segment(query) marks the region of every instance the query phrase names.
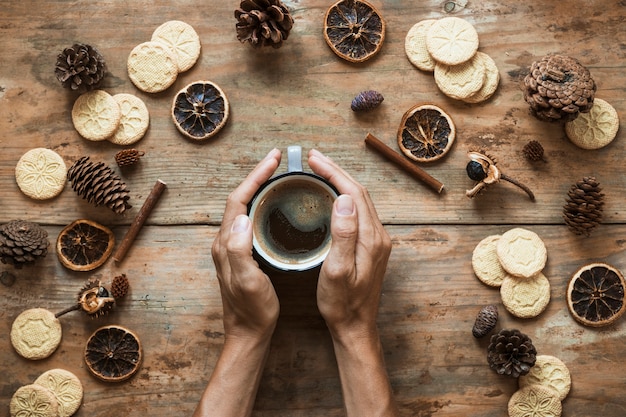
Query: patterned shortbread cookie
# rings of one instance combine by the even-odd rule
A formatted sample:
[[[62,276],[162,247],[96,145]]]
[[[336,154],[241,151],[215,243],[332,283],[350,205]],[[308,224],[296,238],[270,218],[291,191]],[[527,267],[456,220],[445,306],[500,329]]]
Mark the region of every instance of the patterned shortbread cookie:
[[[127,62],[127,68],[130,79],[137,88],[145,92],[154,93],[164,91],[173,84],[177,77],[178,73],[178,65],[173,52],[168,46],[160,42],[149,41],[137,45],[130,53]]]
[[[463,63],[456,65],[447,65],[439,63],[435,64],[434,77],[435,81],[439,89],[447,96],[455,99],[462,100],[475,94],[482,88],[486,77],[485,72],[485,67],[481,59],[476,55]]]
[[[156,29],[153,33],[151,40],[165,44],[172,50],[176,58],[179,72],[183,72],[189,70],[196,62],[200,54],[201,46],[199,37],[192,26],[184,22],[176,20],[172,20],[164,23]]]
[[[67,175],[67,168],[62,157],[54,151],[46,148],[36,148],[27,152],[21,157],[16,165],[15,174],[17,185],[24,194],[34,199],[43,200],[54,197],[61,193],[65,186]]]
[[[501,299],[506,309],[513,315],[520,318],[532,318],[537,316],[545,310],[550,300],[550,283],[543,273],[539,273],[534,276],[529,278],[519,278],[511,276],[505,277],[500,288]]]
[[[543,270],[547,260],[547,250],[544,243],[537,234],[529,230],[521,228],[513,228],[503,234],[497,244],[496,249],[502,267],[513,276],[526,278],[531,277]]]
[[[11,417],[58,417],[58,404],[52,392],[46,388],[35,384],[31,384],[20,387],[14,394],[10,402],[10,413]]]
[[[498,68],[494,60],[490,56],[485,53],[478,51],[475,57],[481,61],[485,69],[485,77],[483,85],[475,94],[463,99],[464,102],[475,104],[488,100],[496,92],[500,80],[500,76]]]
[[[428,30],[436,20],[432,19],[426,19],[415,24],[408,32],[405,39],[405,52],[410,62],[420,70],[432,72],[435,67],[435,62],[430,55],[426,46],[426,35]]]
[[[434,60],[443,64],[450,65],[457,65],[467,61],[474,56],[477,51],[479,44],[479,40],[478,35],[474,27],[467,21],[463,19],[455,17],[445,17],[434,22],[428,30],[426,38],[426,45],[428,51]]]
[[[121,118],[118,128],[112,136],[107,139],[111,142],[120,145],[130,145],[140,140],[145,134],[149,125],[149,113],[144,101],[135,95],[122,93],[113,96],[114,100],[118,103],[121,113]]]
[[[557,392],[550,388],[542,385],[527,385],[515,392],[511,397],[508,404],[508,413],[509,417],[560,417],[562,413],[562,405]]]
[[[481,240],[473,250],[472,259],[472,266],[475,274],[481,282],[492,287],[500,287],[507,274],[502,267],[497,256],[496,249],[497,243],[501,235],[492,235]]]
[[[570,141],[580,148],[589,150],[602,148],[612,142],[616,136],[619,128],[619,119],[618,114],[614,107],[604,100],[595,97],[591,110],[587,113],[579,113],[578,117],[572,121],[566,122],[565,127],[565,132]]]
[[[25,358],[34,360],[43,359],[51,355],[56,349],[61,341],[62,333],[61,324],[54,314],[48,310],[41,308],[33,308],[23,312],[14,320],[10,334],[11,342],[17,353]]]
[[[63,369],[53,369],[44,373],[37,378],[34,383],[50,390],[56,399],[58,404],[58,417],[68,417],[72,415],[77,411],[81,404],[83,399],[83,387],[78,377],[71,372]]]
[[[565,399],[569,392],[571,387],[571,377],[570,372],[566,365],[559,359],[550,355],[537,355],[535,364],[530,370],[528,374],[520,376],[518,380],[519,386],[521,388],[529,385],[536,384],[547,386],[555,390],[558,394],[561,401]]]
[[[110,94],[102,90],[94,90],[83,94],[77,98],[73,106],[72,113],[72,120],[75,128],[83,138],[93,141],[101,141],[105,140],[112,135],[118,128],[121,116],[121,112],[117,103]]]

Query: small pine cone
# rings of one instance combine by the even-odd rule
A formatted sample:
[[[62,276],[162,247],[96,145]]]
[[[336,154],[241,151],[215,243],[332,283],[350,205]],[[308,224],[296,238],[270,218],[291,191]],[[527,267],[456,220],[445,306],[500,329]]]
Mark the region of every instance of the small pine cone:
[[[352,101],[351,106],[352,111],[365,111],[373,109],[379,106],[383,102],[384,98],[381,94],[376,91],[372,90],[360,92]]]
[[[115,154],[115,160],[117,164],[120,168],[136,164],[145,153],[143,151],[139,151],[135,149],[123,149]]]
[[[532,114],[542,121],[560,121],[565,122],[573,120],[578,116],[579,112],[589,112],[592,106],[597,87],[588,69],[582,65],[575,59],[567,56],[555,54],[550,54],[537,61],[533,62],[530,68],[530,72],[523,81],[524,100],[530,105]]]
[[[24,265],[28,265],[32,264],[37,260],[46,256],[49,245],[48,232],[35,223],[22,220],[14,220],[0,227],[0,260],[6,264],[11,264],[19,269]]]
[[[604,202],[604,195],[600,186],[595,177],[585,177],[570,188],[566,202],[563,208],[563,217],[570,231],[577,235],[589,236],[592,230],[599,225],[602,219],[602,213]]]
[[[490,368],[494,370],[499,374],[513,377],[514,378],[527,374],[535,363],[537,353],[531,339],[526,335],[515,329],[504,329],[491,336],[490,343],[488,347],[488,361]]]
[[[271,46],[278,49],[287,38],[293,26],[294,21],[288,9],[282,4],[280,0],[242,0],[239,8],[235,10],[234,15],[237,20],[236,29],[237,37],[240,42],[249,42],[253,47],[258,48],[265,46]]]
[[[82,92],[92,90],[97,87],[105,75],[106,70],[106,66],[104,58],[96,49],[89,45],[76,43],[71,47],[65,49],[58,55],[56,63],[55,72],[57,79],[62,83],[63,87]]]
[[[128,292],[130,286],[129,281],[126,275],[122,274],[113,278],[111,286],[111,295],[116,299],[120,299],[126,296]]]
[[[130,197],[125,183],[107,166],[101,162],[96,163],[89,160],[89,156],[85,156],[76,161],[68,170],[67,178],[71,184],[73,190],[80,196],[96,206],[104,205],[116,213],[121,215],[127,209],[131,207],[128,201]]]
[[[539,142],[535,140],[531,140],[523,147],[522,152],[526,158],[533,162],[542,160],[545,161],[544,156],[544,150],[543,146]]]
[[[487,305],[481,309],[476,318],[472,331],[473,337],[480,338],[485,336],[489,333],[495,328],[498,318],[498,308],[494,305]]]

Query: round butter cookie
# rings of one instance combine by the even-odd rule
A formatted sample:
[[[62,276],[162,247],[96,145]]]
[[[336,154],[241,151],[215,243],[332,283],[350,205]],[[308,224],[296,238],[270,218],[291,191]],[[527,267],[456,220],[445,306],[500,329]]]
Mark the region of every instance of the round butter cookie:
[[[164,23],[153,32],[151,40],[157,42],[161,42],[169,47],[175,56],[179,72],[183,72],[189,70],[196,62],[199,57],[201,49],[200,38],[192,26],[184,22],[176,20],[172,20]]]
[[[27,196],[37,200],[45,200],[56,196],[61,193],[65,186],[67,175],[67,168],[62,157],[54,151],[46,148],[35,148],[27,152],[21,157],[16,165],[15,174],[17,184],[21,191]]]
[[[435,64],[434,77],[435,81],[439,89],[447,96],[459,100],[463,100],[477,93],[482,87],[486,78],[485,73],[485,67],[481,59],[476,55],[463,63],[455,65],[447,65],[439,63]]]
[[[457,65],[467,61],[474,56],[478,49],[479,43],[478,35],[474,27],[466,20],[456,17],[445,17],[434,22],[429,29],[427,33],[426,42],[427,50],[435,61],[448,65]]]
[[[11,342],[16,352],[25,358],[34,360],[43,359],[51,355],[56,349],[61,341],[62,333],[61,324],[54,314],[48,310],[41,308],[33,308],[22,312],[13,322],[10,334]]]
[[[11,417],[58,417],[58,404],[56,399],[52,392],[46,388],[35,384],[31,384],[20,387],[14,394],[11,399],[9,408]]]
[[[121,116],[121,112],[117,103],[110,94],[102,90],[94,90],[83,94],[76,99],[72,109],[72,119],[74,127],[83,138],[93,141],[101,141],[105,140],[112,135],[118,128]]]
[[[521,228],[513,228],[504,233],[501,237],[496,247],[497,254],[501,264],[505,271],[516,277],[528,278],[534,276],[543,270],[547,260],[547,250],[544,243],[537,234],[529,230]]]
[[[474,249],[472,256],[472,266],[475,274],[481,282],[492,287],[500,287],[504,278],[508,275],[501,265],[496,252],[496,246],[501,236],[496,234],[487,237],[480,241]]]
[[[149,41],[137,45],[130,53],[127,62],[127,68],[129,76],[133,84],[139,89],[145,92],[152,93],[160,92],[165,90],[173,84],[177,77],[179,71],[177,61],[175,56],[171,49],[166,45],[160,42]]]
[[[500,77],[498,68],[494,60],[488,55],[482,52],[478,51],[475,57],[483,64],[485,71],[485,78],[481,89],[472,95],[463,99],[464,102],[474,104],[485,101],[492,97],[495,92],[496,91],[500,81]]]
[[[416,67],[421,70],[430,72],[434,71],[435,66],[435,62],[430,55],[426,46],[426,35],[428,30],[436,20],[432,19],[427,19],[419,22],[412,26],[405,38],[405,52],[410,62]]]
[[[68,417],[72,415],[77,411],[81,404],[83,399],[83,387],[78,377],[71,372],[63,369],[52,369],[42,374],[35,380],[34,384],[44,387],[51,391],[58,403],[58,417]]]
[[[149,125],[149,113],[144,101],[135,95],[122,93],[114,95],[113,98],[117,103],[121,112],[121,117],[119,125],[115,133],[107,139],[114,144],[123,145],[128,145],[138,142],[145,134]]]
[[[521,388],[529,385],[536,384],[547,386],[555,390],[558,394],[560,401],[563,401],[569,393],[571,386],[571,377],[570,372],[566,365],[559,359],[550,355],[537,355],[535,364],[530,370],[528,374],[520,376],[518,380],[519,386]]]
[[[580,148],[590,150],[602,148],[612,142],[616,137],[619,126],[619,119],[618,114],[614,107],[604,100],[595,97],[592,107],[588,113],[580,113],[576,119],[565,123],[565,132],[570,141]]]
[[[508,413],[509,417],[560,417],[562,413],[562,405],[557,392],[546,386],[534,384],[521,388],[512,395],[508,404]]]
[[[505,277],[500,288],[501,299],[506,309],[513,315],[520,318],[532,318],[537,316],[545,310],[550,300],[550,283],[543,273],[539,273],[534,276],[529,278],[518,278],[511,276]]]

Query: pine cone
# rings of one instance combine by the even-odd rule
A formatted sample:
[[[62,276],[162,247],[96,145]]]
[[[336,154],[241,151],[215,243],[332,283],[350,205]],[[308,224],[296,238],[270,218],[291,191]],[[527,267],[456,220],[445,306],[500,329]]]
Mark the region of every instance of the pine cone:
[[[33,264],[37,259],[45,257],[49,246],[48,236],[48,232],[35,223],[22,220],[14,220],[0,227],[0,260],[6,264],[11,264],[19,269],[24,265]]]
[[[600,186],[595,177],[585,177],[570,188],[566,202],[563,208],[563,217],[570,231],[577,235],[582,235],[589,236],[592,230],[599,225],[602,219],[602,211],[604,203],[604,195]]]
[[[111,285],[111,294],[115,299],[119,299],[125,297],[128,292],[130,286],[129,281],[126,275],[123,274],[115,277],[114,278]]]
[[[136,164],[145,153],[143,151],[139,151],[135,149],[123,149],[115,154],[115,160],[117,164],[120,168]]]
[[[565,122],[573,120],[578,116],[579,112],[588,112],[592,107],[596,89],[596,85],[588,69],[581,65],[576,59],[566,56],[554,54],[550,54],[537,61],[533,62],[530,68],[530,72],[524,79],[523,85],[525,101],[530,105],[532,113],[541,120],[548,121],[561,121]]]
[[[106,69],[105,61],[101,54],[94,48],[89,45],[77,43],[70,47],[63,50],[58,56],[55,69],[55,73],[58,80],[62,83],[63,87],[82,92],[88,91],[96,88],[105,75]]]
[[[535,363],[537,351],[530,338],[516,329],[504,329],[491,336],[490,343],[488,347],[488,362],[491,369],[495,370],[498,374],[510,376],[515,378],[527,374]]]
[[[531,140],[523,147],[522,152],[526,158],[533,162],[542,160],[545,161],[544,156],[544,150],[543,146],[539,142],[535,140]]]
[[[247,41],[255,48],[259,48],[263,46],[270,46],[277,48],[281,47],[283,42],[287,39],[294,22],[288,9],[282,4],[280,0],[242,0],[239,8],[235,10],[234,15],[237,20],[236,29],[238,40],[243,43]]]
[[[372,90],[368,90],[360,93],[352,100],[351,105],[351,110],[356,112],[361,111],[367,111],[373,109],[377,107],[383,102],[384,98],[379,92]]]
[[[494,305],[487,305],[481,309],[476,318],[472,331],[473,336],[477,338],[483,337],[493,330],[495,328],[498,318],[498,308]]]
[[[130,196],[125,183],[107,166],[101,162],[96,163],[89,160],[89,156],[85,156],[76,161],[69,169],[67,176],[71,184],[73,190],[80,196],[96,206],[104,205],[116,213],[121,215],[127,209],[132,207],[128,202]]]

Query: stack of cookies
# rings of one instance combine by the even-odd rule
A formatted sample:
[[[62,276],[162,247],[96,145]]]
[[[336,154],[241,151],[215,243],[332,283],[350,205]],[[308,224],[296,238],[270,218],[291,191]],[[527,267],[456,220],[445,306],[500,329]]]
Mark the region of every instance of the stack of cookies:
[[[83,388],[79,379],[72,373],[63,369],[53,369],[44,373],[37,378],[34,383],[20,387],[13,395],[10,404],[10,417],[27,416],[56,417],[68,417],[72,415],[77,411],[81,404],[83,399]]]
[[[472,267],[478,279],[487,285],[500,288],[500,293],[503,304],[507,310],[513,315],[520,318],[530,318],[535,317],[545,310],[550,300],[550,285],[549,281],[542,272],[547,260],[547,251],[544,243],[535,232],[522,228],[513,228],[500,235],[492,235],[485,238],[475,247],[472,257]]]
[[[434,73],[435,82],[440,90],[449,97],[469,103],[480,103],[490,98],[496,91],[500,78],[498,69],[493,59],[485,53],[478,51],[479,43],[478,35],[474,27],[466,20],[456,17],[447,17],[440,19],[426,19],[415,24],[409,31],[405,39],[405,51],[410,62],[420,70]]]

